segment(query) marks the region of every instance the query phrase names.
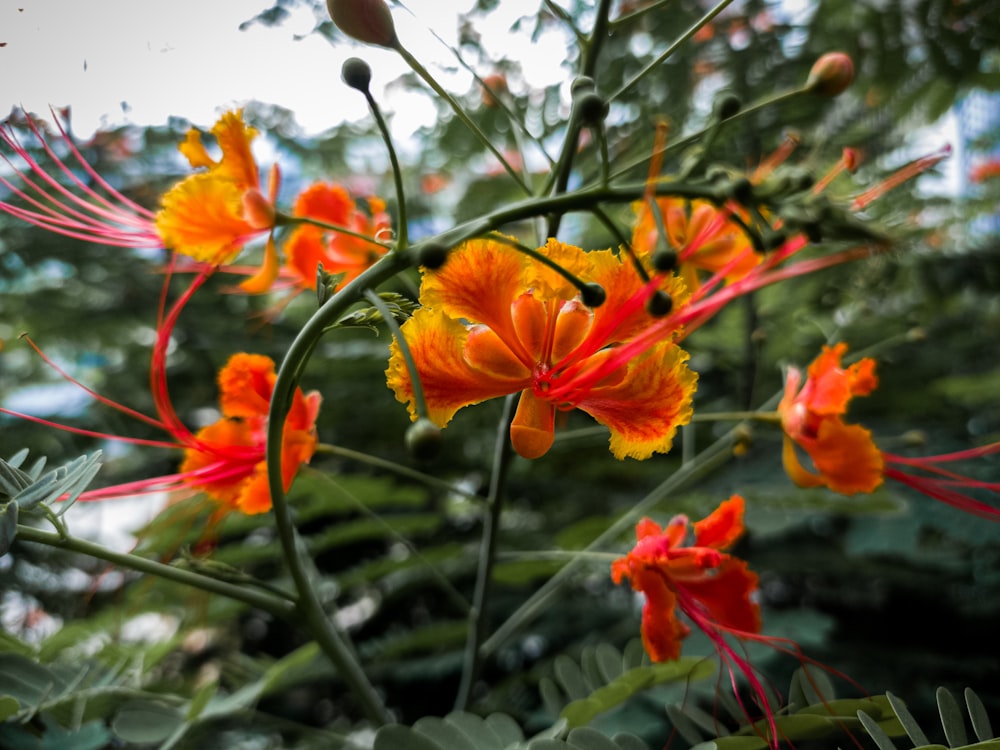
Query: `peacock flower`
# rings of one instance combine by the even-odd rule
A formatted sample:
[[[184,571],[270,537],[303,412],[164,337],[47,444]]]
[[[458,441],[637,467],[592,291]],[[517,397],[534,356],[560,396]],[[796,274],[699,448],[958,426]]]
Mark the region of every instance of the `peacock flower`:
[[[546,265],[495,239],[476,239],[457,247],[439,271],[424,271],[420,294],[421,307],[401,327],[420,377],[430,420],[443,428],[460,408],[500,396],[521,393],[509,434],[514,448],[524,458],[543,456],[553,444],[555,413],[561,410],[582,409],[611,430],[610,449],[617,458],[645,458],[670,449],[676,428],[690,420],[696,377],[686,366],[688,355],[668,336],[663,336],[633,355],[619,357],[618,348],[656,321],[643,306],[654,289],[611,251],[585,251],[552,239],[539,252],[574,275],[602,285],[608,301],[590,309],[581,300],[577,287]],[[413,387],[400,347],[394,341],[387,371],[388,384],[401,402],[408,403],[412,419],[419,417]],[[679,301],[684,287],[675,277],[662,280],[663,290]],[[607,372],[593,378],[597,368],[607,368]]]
[[[790,367],[786,375],[785,392],[778,408],[784,433],[783,461],[786,471],[796,484],[803,487],[826,486],[838,493],[849,495],[874,491],[883,481],[884,461],[868,430],[858,425],[846,424],[843,420],[852,397],[868,395],[878,385],[874,359],[865,358],[845,368],[841,366],[841,359],[847,349],[846,343],[839,343],[833,347],[824,346],[822,353],[809,367],[805,383],[798,368]],[[799,460],[797,448],[802,449],[811,460],[816,471],[809,471]]]
[[[691,524],[685,515],[677,515],[664,527],[646,517],[636,525],[636,544],[632,551],[612,564],[611,575],[616,585],[627,577],[634,590],[644,593],[646,600],[642,616],[642,638],[646,650],[653,662],[671,661],[680,657],[682,640],[690,633],[690,626],[679,619],[678,611],[716,642],[725,633],[739,635],[760,633],[761,621],[757,590],[758,579],[745,562],[724,552],[742,536],[745,504],[741,496],[732,496],[705,519]]]
[[[18,157],[20,165],[0,153],[17,177],[16,181],[0,175],[0,181],[23,205],[0,201],[0,210],[44,229],[81,240],[115,246],[149,249],[167,248],[213,267],[232,260],[247,242],[272,231],[278,218],[274,205],[281,178],[276,166],[270,172],[267,198],[261,191],[258,169],[249,147],[257,132],[243,123],[241,110],[224,114],[212,129],[222,155],[217,161],[209,155],[197,131],[192,129],[179,147],[193,168],[207,170],[185,178],[162,197],[162,208],[155,213],[133,202],[110,184],[88,164],[57,117],[58,142],[50,143],[39,123],[28,115],[23,119],[53,167],[45,168],[19,140],[9,122],[0,127],[0,141]],[[277,254],[272,241],[267,243],[264,266],[241,286],[247,291],[265,290],[278,274]]]
[[[156,414],[151,416],[109,399],[76,381],[28,340],[45,362],[64,378],[78,386],[100,403],[163,432],[165,439],[151,439],[96,432],[1,408],[2,413],[86,436],[144,446],[183,451],[184,458],[177,473],[86,491],[79,500],[94,501],[158,492],[203,493],[218,503],[220,515],[235,510],[248,514],[264,513],[271,507],[265,456],[268,409],[276,378],[274,362],[266,356],[243,353],[234,354],[218,374],[221,418],[194,434],[184,425],[172,404],[166,381],[166,356],[174,326],[185,304],[211,274],[204,270],[159,321],[150,370],[151,388]],[[304,393],[296,387],[283,432],[281,467],[283,486],[289,488],[299,468],[310,460],[317,446],[315,426],[321,399],[317,392]]]
[[[306,189],[297,199],[293,215],[325,223],[331,227],[321,227],[314,224],[302,224],[295,229],[284,244],[286,259],[284,275],[291,277],[296,285],[305,289],[316,289],[317,266],[322,263],[324,271],[331,274],[344,274],[343,283],[349,282],[385,254],[387,247],[375,239],[390,230],[390,222],[383,200],[374,197],[368,198],[364,207],[359,206],[344,187],[335,184],[317,183]]]
[[[251,151],[251,144],[258,132],[244,123],[241,110],[226,112],[211,129],[222,155],[217,159],[210,156],[197,129],[189,130],[179,149],[193,168],[206,170],[191,175],[175,185],[162,197],[162,206],[155,219],[157,231],[167,247],[201,262],[217,265],[232,261],[248,241],[271,231],[275,227],[276,213],[273,208],[280,182],[280,174],[275,166],[271,171],[267,198],[262,194],[258,167]]]
[[[778,735],[770,699],[755,668],[746,656],[731,645],[727,638],[760,642],[809,662],[794,642],[762,635],[757,575],[748,568],[746,562],[725,552],[744,534],[743,520],[745,505],[742,497],[734,495],[703,520],[691,524],[685,515],[674,516],[664,528],[647,517],[636,524],[636,545],[627,555],[612,562],[611,577],[617,585],[627,578],[634,590],[645,595],[641,624],[642,642],[652,662],[672,661],[680,657],[683,639],[691,633],[691,624],[707,636],[728,671],[735,691],[735,673],[742,673],[765,715],[770,731],[771,746],[776,748]],[[737,701],[744,706],[738,692]]]
[[[980,459],[1000,454],[1000,442],[958,452],[920,457],[908,457],[880,451],[869,431],[862,426],[844,423],[843,418],[853,397],[868,395],[877,387],[876,364],[872,358],[864,358],[845,368],[840,362],[847,350],[846,344],[839,343],[832,347],[825,346],[817,359],[810,365],[804,383],[799,369],[789,368],[786,376],[785,393],[777,409],[784,434],[783,463],[790,478],[800,487],[825,486],[838,493],[847,495],[872,492],[888,478],[930,497],[972,514],[992,520],[1000,520],[1000,510],[968,493],[1000,493],[1000,482],[981,481],[958,473],[945,467],[956,462]],[[809,457],[813,470],[806,468],[799,459],[799,449]]]
[[[230,508],[249,514],[263,513],[270,509],[271,502],[264,456],[269,406],[276,378],[274,362],[267,356],[240,353],[232,356],[218,375],[222,418],[195,433],[186,450],[179,474],[189,477],[190,485]],[[281,475],[285,492],[289,489],[300,466],[310,461],[317,445],[315,425],[321,398],[315,391],[307,395],[297,388],[286,420],[282,443]]]

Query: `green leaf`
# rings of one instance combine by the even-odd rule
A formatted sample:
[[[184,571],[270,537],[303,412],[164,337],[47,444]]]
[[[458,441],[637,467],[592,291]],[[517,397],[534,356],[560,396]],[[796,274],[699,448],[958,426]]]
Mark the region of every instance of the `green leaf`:
[[[975,734],[980,741],[985,741],[993,739],[993,733],[990,721],[983,704],[981,700],[975,692],[970,688],[965,688],[964,695],[966,704],[972,723]]]
[[[376,734],[374,743],[373,750],[447,750],[433,740],[426,736],[418,733],[409,727],[397,724],[391,724],[379,728]]]
[[[613,741],[596,730],[588,727],[574,729],[570,732],[567,738],[567,742],[569,746],[581,750],[619,750],[619,747]]]
[[[34,482],[31,476],[18,468],[28,454],[27,448],[14,455],[9,461],[0,460],[0,491],[12,498]]]
[[[864,710],[858,711],[858,716],[865,730],[869,734],[880,750],[897,750],[895,745],[883,729],[879,725],[877,721],[868,715]]]
[[[633,735],[625,733],[617,733],[612,738],[620,750],[649,750],[647,744],[639,738]]]
[[[691,748],[691,750],[709,750],[714,747],[717,750],[757,750],[768,747],[768,743],[760,737],[756,736],[734,735],[718,738],[711,742],[702,743]]]
[[[515,743],[522,742],[524,738],[522,729],[512,717],[506,714],[500,713],[492,713],[486,717],[485,722],[501,740],[504,747]]]
[[[112,721],[111,728],[115,735],[126,742],[140,744],[150,744],[164,741],[180,728],[184,723],[183,714],[177,709],[162,703],[149,700],[135,700],[124,704]]]
[[[457,711],[448,714],[443,720],[463,733],[479,750],[504,750],[505,744],[493,730],[482,718],[470,713]]]
[[[620,677],[590,694],[575,700],[565,707],[560,714],[570,727],[578,727],[587,724],[600,714],[623,703],[637,693],[655,685],[682,680],[687,681],[704,679],[715,672],[715,663],[703,658],[687,657],[670,662],[641,666],[623,673]]]
[[[586,684],[582,670],[573,659],[561,653],[554,661],[554,670],[556,679],[561,687],[571,700],[581,700],[586,698],[591,691]]]
[[[19,711],[20,705],[17,699],[11,696],[0,696],[0,722],[4,721],[15,714]]]
[[[886,695],[892,709],[902,725],[907,735],[916,747],[920,747],[929,744],[928,738],[907,708],[904,702],[892,694],[887,692]]]
[[[438,717],[423,717],[416,722],[413,727],[414,731],[434,741],[438,746],[452,750],[476,750],[476,744],[456,726]]]
[[[0,557],[6,555],[10,549],[17,534],[18,506],[15,502],[8,501],[0,504]]]
[[[939,687],[936,692],[936,696],[940,718],[946,739],[950,747],[954,748],[965,745],[969,742],[962,713],[957,701],[952,693],[943,687]]]
[[[796,670],[793,674],[789,690],[788,704],[792,706],[809,706],[831,701],[835,696],[835,691],[832,683],[824,671],[816,667],[811,668],[804,666]]]

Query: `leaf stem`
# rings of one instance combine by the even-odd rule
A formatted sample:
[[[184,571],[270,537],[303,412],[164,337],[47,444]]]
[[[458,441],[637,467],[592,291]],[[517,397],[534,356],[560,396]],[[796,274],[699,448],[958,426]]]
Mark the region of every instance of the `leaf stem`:
[[[493,467],[487,501],[489,512],[485,515],[472,607],[469,613],[469,625],[461,679],[454,710],[461,711],[467,707],[481,663],[480,647],[485,633],[488,607],[492,586],[492,572],[494,564],[508,471],[513,455],[509,433],[519,393],[506,396],[502,417],[499,421]]]
[[[237,585],[182,568],[158,562],[130,553],[121,553],[96,543],[68,535],[45,531],[30,526],[18,525],[16,538],[20,541],[31,542],[62,549],[106,561],[120,567],[151,575],[238,601],[290,622],[296,621],[298,609],[294,602],[270,593]]]

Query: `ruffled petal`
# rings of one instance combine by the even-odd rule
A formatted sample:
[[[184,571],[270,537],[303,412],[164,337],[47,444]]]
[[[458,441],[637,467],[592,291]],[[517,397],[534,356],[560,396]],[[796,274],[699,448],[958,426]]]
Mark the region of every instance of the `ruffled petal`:
[[[267,417],[276,377],[274,361],[268,356],[245,353],[239,353],[233,355],[219,372],[218,381],[220,392],[220,408],[226,417]]]
[[[681,642],[691,630],[677,618],[676,608],[677,598],[662,575],[655,571],[644,570],[633,573],[633,587],[643,592],[647,600],[643,608],[641,631],[644,646],[651,660],[658,663],[678,659],[681,651]]]
[[[708,547],[723,550],[731,546],[744,532],[743,518],[745,507],[745,500],[740,495],[733,495],[730,499],[720,504],[718,508],[705,518],[693,524],[695,539],[695,546],[702,547]]]
[[[821,425],[816,439],[802,444],[825,483],[832,491],[847,495],[873,492],[883,481],[884,464],[882,456],[872,439],[870,431],[858,425],[846,425],[837,419],[826,419]]]
[[[339,185],[331,183],[316,183],[311,185],[297,197],[294,209],[294,215],[311,218],[346,227],[355,208],[355,203],[346,189]]]
[[[470,367],[489,376],[517,382],[525,382],[531,378],[532,370],[516,357],[495,332],[484,326],[475,326],[468,332],[462,355]]]
[[[485,325],[493,330],[524,360],[530,359],[528,352],[522,350],[511,316],[511,305],[526,289],[523,282],[525,258],[515,250],[500,242],[480,239],[466,242],[451,252],[446,263],[438,270],[425,272],[422,279],[420,299],[421,303],[457,320],[462,319]]]
[[[308,226],[300,226],[295,229],[284,244],[284,251],[286,258],[286,267],[292,271],[297,278],[300,286],[311,290],[316,288],[317,267],[321,261],[324,266],[324,270],[330,273],[337,273],[327,258],[321,232],[316,227]]]
[[[162,198],[162,207],[155,219],[156,229],[166,247],[203,262],[220,264],[232,261],[248,240],[266,231],[252,226],[242,217],[242,192],[230,181],[217,179],[212,173],[202,173],[187,177],[168,191]]]
[[[214,169],[218,176],[231,181],[240,189],[259,188],[259,172],[251,151],[251,143],[257,134],[256,130],[246,125],[242,118],[242,109],[225,113],[213,127],[212,132],[216,139],[222,152],[222,158]]]
[[[495,397],[520,391],[529,384],[521,381],[490,376],[471,367],[465,359],[463,353],[468,331],[464,325],[437,310],[421,307],[402,325],[402,331],[416,364],[423,388],[431,420],[443,428],[458,409]],[[397,400],[408,404],[411,419],[417,418],[411,381],[398,345],[393,341],[386,375],[388,387],[395,392]]]
[[[712,623],[727,629],[750,633],[759,633],[761,629],[760,607],[756,600],[758,576],[749,570],[745,561],[723,554],[721,564],[706,575],[695,581],[685,582],[683,587],[684,595],[680,600],[681,609],[689,607],[688,598],[692,599]]]
[[[642,460],[657,452],[666,452],[670,450],[677,427],[689,422],[692,414],[692,400],[698,378],[686,365],[687,353],[671,342],[662,342],[629,362],[623,378],[617,384],[593,388],[588,395],[575,405],[611,429],[610,450],[616,458],[631,457]]]

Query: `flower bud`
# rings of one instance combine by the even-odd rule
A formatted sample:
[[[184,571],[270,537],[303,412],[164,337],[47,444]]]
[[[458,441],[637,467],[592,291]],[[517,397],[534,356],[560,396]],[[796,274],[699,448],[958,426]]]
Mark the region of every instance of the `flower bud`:
[[[404,440],[407,449],[414,458],[420,461],[427,461],[435,457],[439,451],[442,443],[441,429],[430,420],[426,418],[419,418],[407,429]]]
[[[444,265],[449,253],[449,248],[438,242],[429,241],[423,244],[420,248],[418,254],[419,264],[429,270],[435,270]]]
[[[585,285],[581,291],[581,299],[586,306],[593,308],[599,307],[606,301],[607,297],[605,289],[599,284],[595,282],[590,282]]]
[[[832,52],[823,55],[816,61],[811,70],[805,85],[806,90],[819,96],[834,97],[842,93],[854,80],[854,66],[852,60],[845,52]]]
[[[397,47],[397,38],[391,13],[384,0],[327,0],[328,11],[335,25],[345,34],[360,41],[385,47]]]
[[[600,95],[593,91],[584,91],[574,96],[574,106],[579,114],[581,121],[589,126],[598,126],[603,122],[607,115],[609,110],[609,106]]]
[[[498,98],[508,93],[508,86],[506,77],[502,74],[497,73],[486,76],[482,81],[483,86],[482,97],[483,106],[490,108],[494,108],[500,106],[500,101]]]
[[[351,57],[343,62],[341,73],[342,80],[350,87],[363,93],[368,91],[371,82],[372,70],[368,63],[359,58]]]

